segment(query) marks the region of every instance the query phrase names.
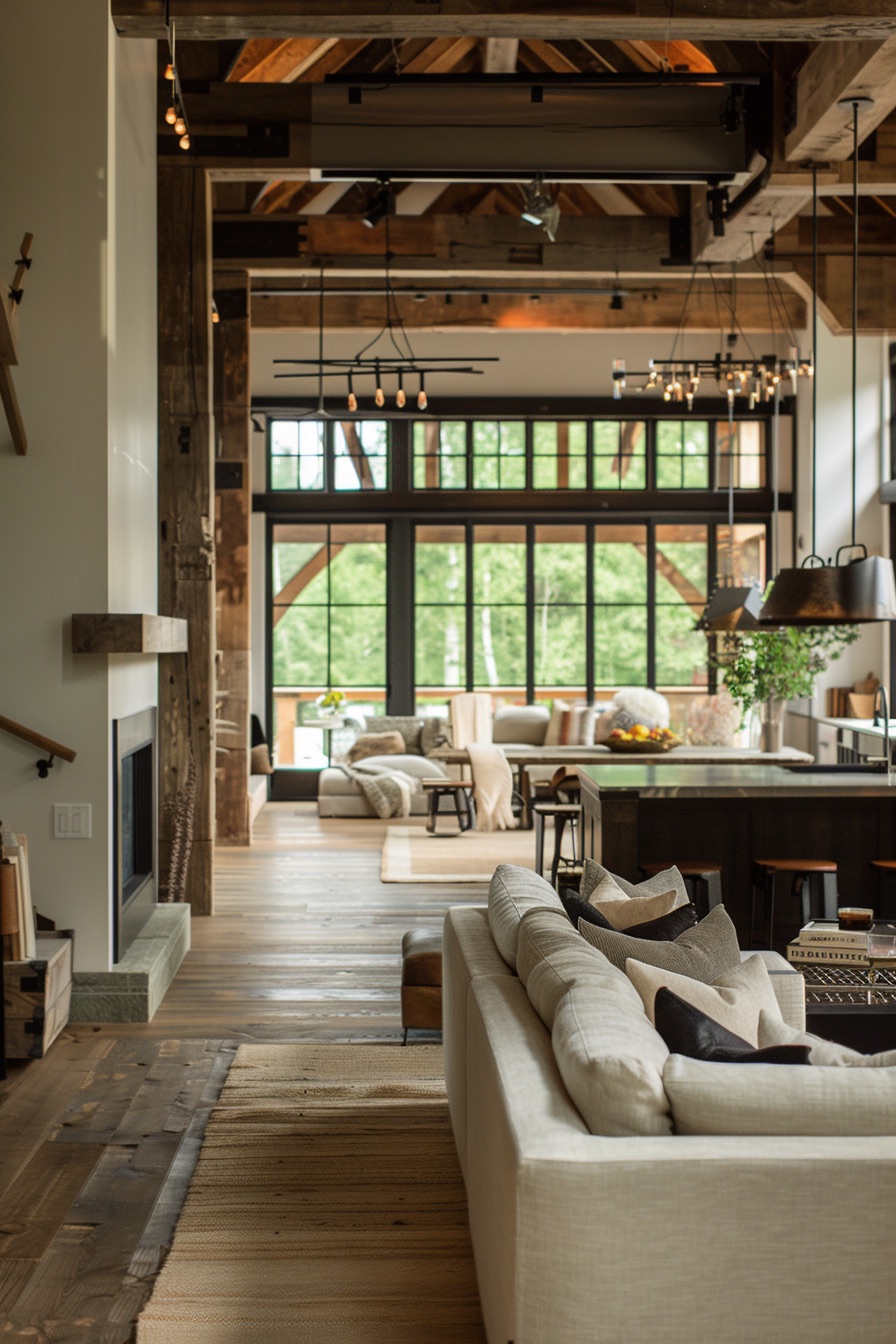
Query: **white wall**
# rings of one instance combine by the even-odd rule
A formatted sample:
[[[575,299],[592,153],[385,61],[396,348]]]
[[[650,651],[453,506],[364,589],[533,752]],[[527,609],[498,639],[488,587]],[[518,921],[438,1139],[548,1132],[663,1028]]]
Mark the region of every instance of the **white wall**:
[[[106,0],[32,0],[27,6],[0,6],[0,179],[4,183],[0,235],[0,279],[7,282],[23,232],[34,232],[33,262],[19,316],[21,363],[14,373],[29,439],[28,456],[15,457],[4,421],[0,421],[0,496],[5,504],[0,549],[3,602],[0,713],[77,750],[73,764],[57,761],[47,780],[37,778],[38,750],[0,732],[0,813],[5,827],[28,834],[34,897],[40,911],[74,930],[77,969],[107,969],[111,958],[110,719],[157,701],[155,667],[136,665],[113,667],[105,656],[73,656],[69,650],[71,613],[155,609],[155,524],[154,76],[151,44],[123,44],[114,40]],[[92,840],[52,840],[53,802],[88,802],[94,811]],[[121,114],[113,136],[109,116]]]

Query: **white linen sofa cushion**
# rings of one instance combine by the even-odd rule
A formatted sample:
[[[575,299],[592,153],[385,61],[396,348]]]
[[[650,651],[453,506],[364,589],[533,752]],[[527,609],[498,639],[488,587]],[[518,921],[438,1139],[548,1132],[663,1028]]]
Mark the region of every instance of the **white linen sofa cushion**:
[[[724,907],[718,904],[697,924],[669,943],[643,939],[620,932],[608,930],[580,919],[578,923],[578,931],[590,944],[603,952],[619,969],[624,970],[626,960],[630,958],[708,983],[740,963],[741,958],[735,928]]]
[[[706,984],[689,977],[631,959],[626,960],[625,971],[641,998],[650,1022],[655,1022],[654,1006],[657,991],[663,986],[754,1047],[758,1046],[760,1013],[780,1016],[780,1010],[765,964],[759,956],[753,955]]]
[[[515,865],[501,864],[496,869],[491,880],[488,897],[488,920],[494,941],[503,959],[513,970],[517,970],[517,942],[520,921],[525,913],[532,908],[546,906],[558,909],[566,920],[566,916],[558,894],[548,882],[532,870]]]
[[[896,1068],[867,1069],[759,1064],[745,1066],[696,1060],[671,1054],[664,1068],[663,1081],[671,1106],[676,1133],[690,1135],[734,1135],[879,1136],[896,1134]]]
[[[661,1078],[669,1050],[645,1015],[640,998],[626,976],[579,936],[562,910],[544,907],[526,912],[520,923],[516,967],[534,1009],[551,1032],[555,1060],[569,1094],[591,1133],[612,1136],[657,1135],[671,1133],[670,1109]]]
[[[592,891],[587,902],[606,918],[614,928],[621,931],[663,917],[687,902],[682,900],[681,893],[673,883],[668,890],[649,895],[631,897],[621,889],[615,879],[608,873]]]
[[[374,756],[367,757],[357,763],[356,768],[362,769],[373,767],[381,767],[401,772],[416,779],[425,779],[448,778],[447,772],[440,762],[431,760],[418,755],[402,754]]]

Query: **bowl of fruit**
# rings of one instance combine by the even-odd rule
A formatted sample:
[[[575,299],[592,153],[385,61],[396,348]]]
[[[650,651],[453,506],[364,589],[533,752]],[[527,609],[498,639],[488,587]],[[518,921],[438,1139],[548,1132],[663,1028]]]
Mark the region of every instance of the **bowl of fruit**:
[[[643,724],[634,724],[630,729],[613,728],[605,743],[611,751],[634,754],[654,754],[667,752],[680,744],[682,739],[669,729],[656,727],[650,728]]]

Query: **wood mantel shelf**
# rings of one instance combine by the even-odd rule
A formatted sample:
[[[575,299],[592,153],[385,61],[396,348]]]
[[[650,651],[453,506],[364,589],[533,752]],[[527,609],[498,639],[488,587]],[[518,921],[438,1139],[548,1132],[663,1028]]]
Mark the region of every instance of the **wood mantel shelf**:
[[[183,653],[188,651],[188,625],[185,619],[150,614],[130,613],[90,613],[72,615],[72,653],[108,653],[155,654]]]

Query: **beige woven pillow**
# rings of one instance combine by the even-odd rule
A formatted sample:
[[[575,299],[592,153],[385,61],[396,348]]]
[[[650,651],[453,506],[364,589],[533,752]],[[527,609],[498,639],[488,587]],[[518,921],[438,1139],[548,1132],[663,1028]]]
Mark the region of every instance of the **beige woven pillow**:
[[[665,986],[682,999],[753,1046],[758,1046],[760,1013],[781,1015],[765,964],[759,956],[753,956],[706,984],[687,976],[629,959],[624,969],[640,995],[650,1021],[654,1022],[654,1002],[657,991]]]
[[[586,858],[584,862],[583,873],[580,885],[580,895],[582,899],[590,901],[592,893],[600,883],[609,877],[622,894],[629,897],[641,897],[660,894],[674,888],[680,893],[679,904],[686,904],[690,899],[682,876],[677,867],[673,866],[639,883],[630,882],[618,875],[611,873],[595,860]],[[610,888],[604,889],[609,893]]]
[[[678,890],[673,887],[669,890],[650,895],[630,897],[620,888],[612,876],[608,874],[591,893],[587,902],[606,918],[615,929],[622,930],[665,916],[684,903]]]
[[[869,1067],[873,1068],[896,1067],[896,1050],[890,1050],[868,1055],[837,1042],[824,1039],[791,1026],[780,1017],[763,1011],[759,1019],[758,1043],[761,1047],[787,1044],[810,1045],[810,1063],[817,1066],[840,1067]]]

